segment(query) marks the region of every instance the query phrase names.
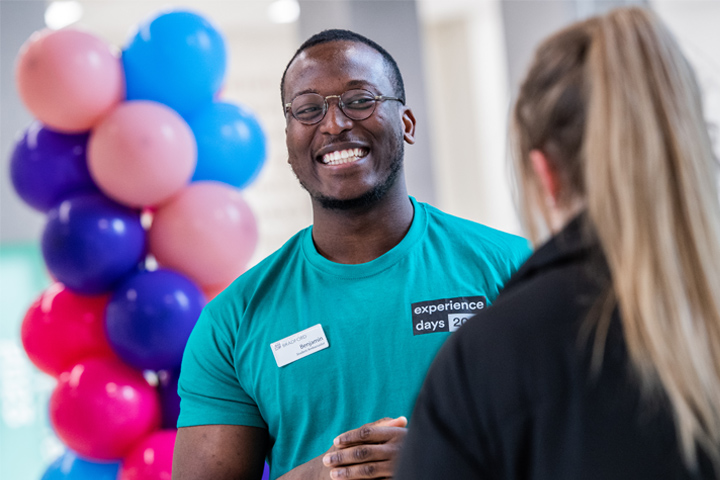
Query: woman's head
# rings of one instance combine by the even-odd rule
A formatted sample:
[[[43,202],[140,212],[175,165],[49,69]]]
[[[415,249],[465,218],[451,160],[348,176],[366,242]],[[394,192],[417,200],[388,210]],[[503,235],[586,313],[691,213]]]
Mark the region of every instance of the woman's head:
[[[711,152],[694,74],[671,35],[657,18],[646,9],[617,9],[606,15],[577,23],[551,36],[540,45],[518,96],[513,114],[516,172],[519,182],[521,212],[531,237],[538,237],[535,210],[547,215],[542,188],[530,160],[533,150],[543,153],[559,182],[558,202],[561,207],[594,201],[593,186],[601,202],[607,195],[604,184],[596,182],[596,175],[624,175],[628,180],[625,185],[610,185],[616,188],[630,186],[632,191],[642,186],[634,183],[637,176],[671,176],[687,166],[672,163],[699,159],[701,165],[686,167],[707,172],[714,167],[707,157]],[[631,198],[637,195],[652,196],[658,192],[623,192]],[[646,166],[638,156],[655,155]],[[662,189],[672,181],[662,178]],[[614,158],[618,165],[609,165]]]
[[[531,164],[531,152],[541,150],[557,175],[559,182],[561,202],[567,203],[585,196],[582,162],[582,146],[584,135],[588,97],[588,82],[586,78],[586,63],[588,51],[592,42],[592,31],[598,20],[592,19],[572,26],[551,36],[538,48],[533,62],[520,91],[514,110],[513,120],[515,171],[519,181],[520,207],[526,227],[533,241],[538,241],[538,229],[548,225],[537,225],[536,208],[543,214],[545,223],[549,223],[540,181]]]
[[[716,183],[717,170],[694,73],[670,33],[650,11],[626,7],[573,25],[547,39],[538,49],[529,73],[521,88],[513,116],[516,157],[516,176],[519,180],[520,209],[531,238],[538,240],[537,209],[545,216],[545,224],[553,211],[572,212],[579,204],[587,208],[587,217],[610,267],[612,281],[611,295],[617,300],[630,358],[645,391],[663,391],[671,400],[681,446],[688,462],[693,463],[697,444],[712,456],[720,472],[720,208]]]

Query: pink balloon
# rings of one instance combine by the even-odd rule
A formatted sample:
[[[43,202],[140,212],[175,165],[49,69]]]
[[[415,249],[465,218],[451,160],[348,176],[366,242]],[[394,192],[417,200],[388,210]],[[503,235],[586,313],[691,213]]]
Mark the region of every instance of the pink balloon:
[[[95,357],[115,357],[106,337],[103,320],[105,307],[108,302],[108,296],[81,296],[73,293],[61,283],[55,283],[42,293],[26,312],[21,329],[21,336],[24,349],[35,366],[44,372],[57,378],[64,371],[68,370],[84,358]]]
[[[173,451],[176,437],[176,430],[162,430],[154,433],[137,444],[124,459],[118,476],[118,480],[171,480]]]
[[[166,106],[152,101],[130,101],[123,103],[97,126],[90,137],[88,148],[88,164],[91,176],[105,194],[117,201],[131,207],[153,206],[165,201],[188,183],[194,171],[197,159],[197,146],[191,129],[178,113]]]
[[[43,30],[32,35],[21,48],[16,66],[16,82],[21,99],[29,110],[43,123],[56,130],[67,133],[87,131],[95,125],[125,97],[125,86],[123,70],[119,57],[109,44],[89,33],[70,29],[55,31]]]
[[[160,265],[179,271],[203,287],[214,287],[228,284],[243,272],[257,244],[258,234],[254,216],[238,189],[222,183],[210,181],[199,181],[192,183],[166,204],[157,210],[148,234],[150,250]]]
[[[125,456],[133,446],[160,426],[161,416],[159,398],[155,389],[147,383],[142,374],[116,359],[91,358],[78,363],[68,372],[61,374],[57,385],[50,398],[50,421],[57,435],[68,447],[84,457],[95,460],[117,460]]]
[[[228,284],[221,284],[223,285],[206,286],[202,288],[202,290],[208,302],[213,299],[225,289],[230,285]]]

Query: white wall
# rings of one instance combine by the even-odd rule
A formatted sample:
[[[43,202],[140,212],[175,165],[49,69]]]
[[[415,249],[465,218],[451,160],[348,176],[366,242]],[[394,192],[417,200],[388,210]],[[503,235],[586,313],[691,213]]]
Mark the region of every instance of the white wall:
[[[424,31],[430,119],[434,144],[433,154],[435,166],[438,206],[448,212],[477,221],[502,230],[519,233],[520,229],[511,198],[506,158],[506,120],[510,97],[501,6],[499,1],[452,0],[441,2],[426,0],[420,3]]]
[[[713,135],[716,155],[720,159],[720,1],[714,0],[653,0],[650,4],[675,35],[689,60],[695,69],[704,96],[705,114]]]

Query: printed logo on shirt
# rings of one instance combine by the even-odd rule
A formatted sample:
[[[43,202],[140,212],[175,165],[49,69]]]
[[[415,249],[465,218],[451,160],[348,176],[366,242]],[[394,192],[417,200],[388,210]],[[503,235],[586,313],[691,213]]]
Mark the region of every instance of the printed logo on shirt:
[[[486,296],[473,296],[471,297],[459,297],[447,299],[442,299],[420,302],[411,304],[413,329],[413,335],[419,335],[438,332],[454,332],[470,318],[486,306]]]

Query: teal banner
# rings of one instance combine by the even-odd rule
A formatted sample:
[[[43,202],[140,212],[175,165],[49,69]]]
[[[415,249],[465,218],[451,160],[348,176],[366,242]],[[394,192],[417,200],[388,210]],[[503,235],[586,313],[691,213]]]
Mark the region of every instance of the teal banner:
[[[0,478],[18,480],[39,480],[49,465],[65,451],[65,447],[53,433],[48,420],[48,400],[56,382],[53,378],[41,372],[31,363],[22,346],[20,332],[22,321],[26,311],[31,304],[51,282],[43,261],[39,245],[0,245]]]

